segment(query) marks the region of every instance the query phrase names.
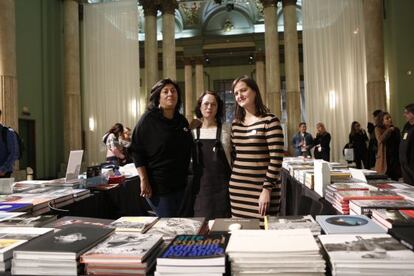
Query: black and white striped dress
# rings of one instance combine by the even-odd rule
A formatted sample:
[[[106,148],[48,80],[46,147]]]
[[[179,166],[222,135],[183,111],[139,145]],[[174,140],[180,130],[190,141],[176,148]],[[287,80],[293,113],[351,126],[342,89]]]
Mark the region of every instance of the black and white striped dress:
[[[258,200],[263,188],[272,189],[271,196],[270,207],[268,211],[268,215],[277,215],[279,211],[281,187],[280,180],[280,171],[282,163],[284,146],[283,133],[279,120],[274,114],[269,114],[249,126],[239,122],[233,122],[232,127],[232,142],[236,152],[236,158],[233,165],[230,183],[230,196],[232,216],[242,218],[259,218],[263,226],[263,218],[259,213],[259,209]]]

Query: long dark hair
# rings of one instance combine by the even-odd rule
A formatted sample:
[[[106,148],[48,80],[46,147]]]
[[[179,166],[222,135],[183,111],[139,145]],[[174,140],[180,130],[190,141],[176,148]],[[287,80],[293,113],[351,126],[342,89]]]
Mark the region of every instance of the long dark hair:
[[[390,115],[389,113],[384,111],[385,112],[380,112],[382,113],[378,114],[377,119],[378,117],[378,122],[377,127],[384,128],[385,128],[384,122],[384,118],[386,115]]]
[[[223,102],[220,97],[216,92],[207,90],[198,98],[196,107],[195,108],[195,114],[198,119],[202,118],[203,116],[201,112],[201,107],[203,98],[207,95],[211,95],[215,97],[217,104],[217,112],[215,116],[215,117],[217,124],[221,124],[224,113],[224,106]]]
[[[160,80],[151,88],[149,102],[147,108],[147,110],[159,109],[160,100],[159,102],[161,90],[168,84],[172,84],[176,90],[178,95],[176,107],[175,105],[175,112],[178,113],[180,109],[182,104],[181,95],[180,89],[177,83],[172,80],[168,78],[166,79],[162,79]]]
[[[270,112],[268,108],[264,105],[261,97],[259,88],[256,82],[251,78],[246,75],[244,75],[240,77],[235,79],[232,84],[232,91],[234,95],[234,89],[237,84],[241,81],[243,82],[251,89],[256,93],[255,102],[256,116],[258,116],[262,117],[269,113]],[[245,113],[246,115],[245,109],[236,104],[235,113],[235,117],[236,121],[241,122],[243,122],[245,118]]]
[[[109,129],[107,133],[113,133],[116,137],[117,138],[123,134],[124,130],[124,128],[122,124],[121,123],[117,123],[115,124]]]
[[[351,125],[350,137],[351,136],[355,136],[353,135],[357,134],[356,127],[355,127],[358,123],[360,126],[360,123],[356,121],[353,121]]]

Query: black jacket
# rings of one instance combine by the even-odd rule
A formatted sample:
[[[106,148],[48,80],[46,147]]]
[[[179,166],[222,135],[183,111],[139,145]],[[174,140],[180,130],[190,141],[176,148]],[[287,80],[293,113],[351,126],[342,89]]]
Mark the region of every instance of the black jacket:
[[[192,137],[187,120],[181,114],[176,113],[173,119],[168,119],[164,117],[159,109],[150,110],[145,112],[135,127],[133,133],[131,147],[132,157],[136,167],[146,166],[149,182],[153,191],[154,195],[158,195],[169,194],[184,189],[187,183],[187,176],[191,153]]]

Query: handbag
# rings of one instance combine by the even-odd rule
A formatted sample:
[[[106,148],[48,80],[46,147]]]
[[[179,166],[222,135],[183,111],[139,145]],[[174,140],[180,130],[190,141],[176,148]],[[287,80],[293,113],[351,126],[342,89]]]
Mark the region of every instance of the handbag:
[[[352,148],[352,144],[348,143],[349,144],[346,144],[343,150],[344,158],[347,161],[353,162],[354,160],[354,156],[355,156],[354,152],[354,148]]]

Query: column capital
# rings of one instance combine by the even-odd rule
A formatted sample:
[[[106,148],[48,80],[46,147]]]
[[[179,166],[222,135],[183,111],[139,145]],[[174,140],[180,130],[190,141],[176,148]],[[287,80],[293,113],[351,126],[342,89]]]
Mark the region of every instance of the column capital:
[[[277,5],[278,0],[260,0],[260,1],[262,4],[264,8],[271,7],[276,7]]]
[[[158,1],[150,0],[139,0],[139,4],[143,6],[144,12],[144,16],[156,16],[159,5],[158,6]]]
[[[178,9],[178,4],[176,0],[162,0],[161,3],[160,7],[163,14],[170,14],[174,15],[175,14],[175,10]]]
[[[288,6],[292,5],[296,6],[297,0],[282,0],[282,5],[284,6]]]
[[[188,57],[184,57],[183,60],[184,65],[193,65],[194,61],[192,58]]]
[[[199,64],[197,65],[202,64],[204,63],[204,57],[202,56],[196,56],[195,58],[194,56],[194,60],[195,64]]]

